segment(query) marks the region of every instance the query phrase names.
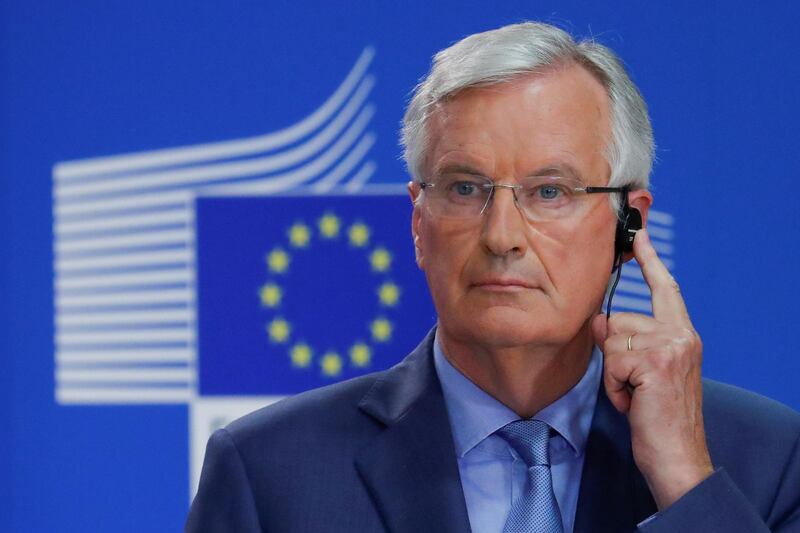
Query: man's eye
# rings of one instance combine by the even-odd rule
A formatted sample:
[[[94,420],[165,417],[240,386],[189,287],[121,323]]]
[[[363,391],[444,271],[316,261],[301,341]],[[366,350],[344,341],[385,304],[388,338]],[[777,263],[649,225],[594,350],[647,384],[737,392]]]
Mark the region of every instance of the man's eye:
[[[551,200],[556,199],[563,193],[558,187],[551,185],[544,185],[538,188],[538,196],[543,199],[547,200]]]
[[[453,185],[453,188],[456,193],[461,196],[469,196],[475,193],[477,186],[473,183],[467,182],[458,182]]]

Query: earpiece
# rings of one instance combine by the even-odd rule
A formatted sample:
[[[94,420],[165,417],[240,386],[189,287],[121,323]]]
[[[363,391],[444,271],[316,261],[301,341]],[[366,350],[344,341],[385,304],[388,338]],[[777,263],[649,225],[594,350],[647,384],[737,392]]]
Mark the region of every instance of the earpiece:
[[[608,295],[606,306],[606,316],[610,318],[613,297],[620,279],[624,254],[633,251],[633,244],[636,232],[642,228],[643,224],[641,213],[638,209],[631,207],[628,202],[628,189],[626,186],[622,192],[622,197],[617,220],[614,256],[614,262],[612,266],[612,273],[617,272]]]
[[[638,209],[631,207],[628,203],[627,188],[622,195],[621,203],[618,215],[618,220],[616,229],[615,250],[614,257],[616,258],[622,254],[633,251],[633,244],[636,231],[642,229],[643,223],[641,213]]]

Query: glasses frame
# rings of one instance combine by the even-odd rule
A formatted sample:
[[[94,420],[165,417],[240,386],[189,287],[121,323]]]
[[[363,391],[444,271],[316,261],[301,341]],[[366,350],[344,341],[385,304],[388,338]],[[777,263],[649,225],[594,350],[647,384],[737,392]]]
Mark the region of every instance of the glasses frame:
[[[516,192],[524,187],[519,184],[514,184],[496,183],[486,176],[474,176],[484,178],[489,182],[481,186],[490,190],[485,203],[475,218],[482,216],[491,202],[496,188],[511,189],[513,195],[515,204],[525,216],[526,218],[530,218],[519,205]],[[582,187],[574,187],[572,192],[588,194],[611,193],[627,193],[631,189],[627,186],[619,187],[597,186],[586,186]],[[435,188],[436,184],[433,182],[420,181],[419,184],[422,190],[430,188]],[[465,218],[473,218],[471,217],[462,217]]]

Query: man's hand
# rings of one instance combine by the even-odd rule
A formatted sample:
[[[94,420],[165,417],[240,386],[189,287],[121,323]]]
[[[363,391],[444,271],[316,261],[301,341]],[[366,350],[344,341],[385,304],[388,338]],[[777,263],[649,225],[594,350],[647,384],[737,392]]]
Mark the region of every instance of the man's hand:
[[[598,315],[592,324],[596,342],[604,354],[604,383],[608,398],[619,411],[627,414],[631,429],[633,456],[648,484],[660,511],[666,508],[712,473],[713,469],[706,443],[702,413],[702,392],[701,375],[702,343],[690,320],[678,286],[658,256],[645,230],[639,230],[634,241],[634,253],[652,293],[653,317],[632,313],[618,313],[607,320],[606,315]]]

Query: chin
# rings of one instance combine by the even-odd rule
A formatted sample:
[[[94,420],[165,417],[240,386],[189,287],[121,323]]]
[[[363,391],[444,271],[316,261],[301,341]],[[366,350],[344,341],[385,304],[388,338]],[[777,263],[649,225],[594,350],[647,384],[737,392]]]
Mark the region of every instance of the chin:
[[[499,348],[506,348],[531,344],[542,343],[550,344],[559,341],[564,334],[563,325],[550,313],[544,314],[534,313],[511,307],[493,307],[473,313],[463,313],[459,320],[448,321],[442,325],[458,339],[468,343]]]

